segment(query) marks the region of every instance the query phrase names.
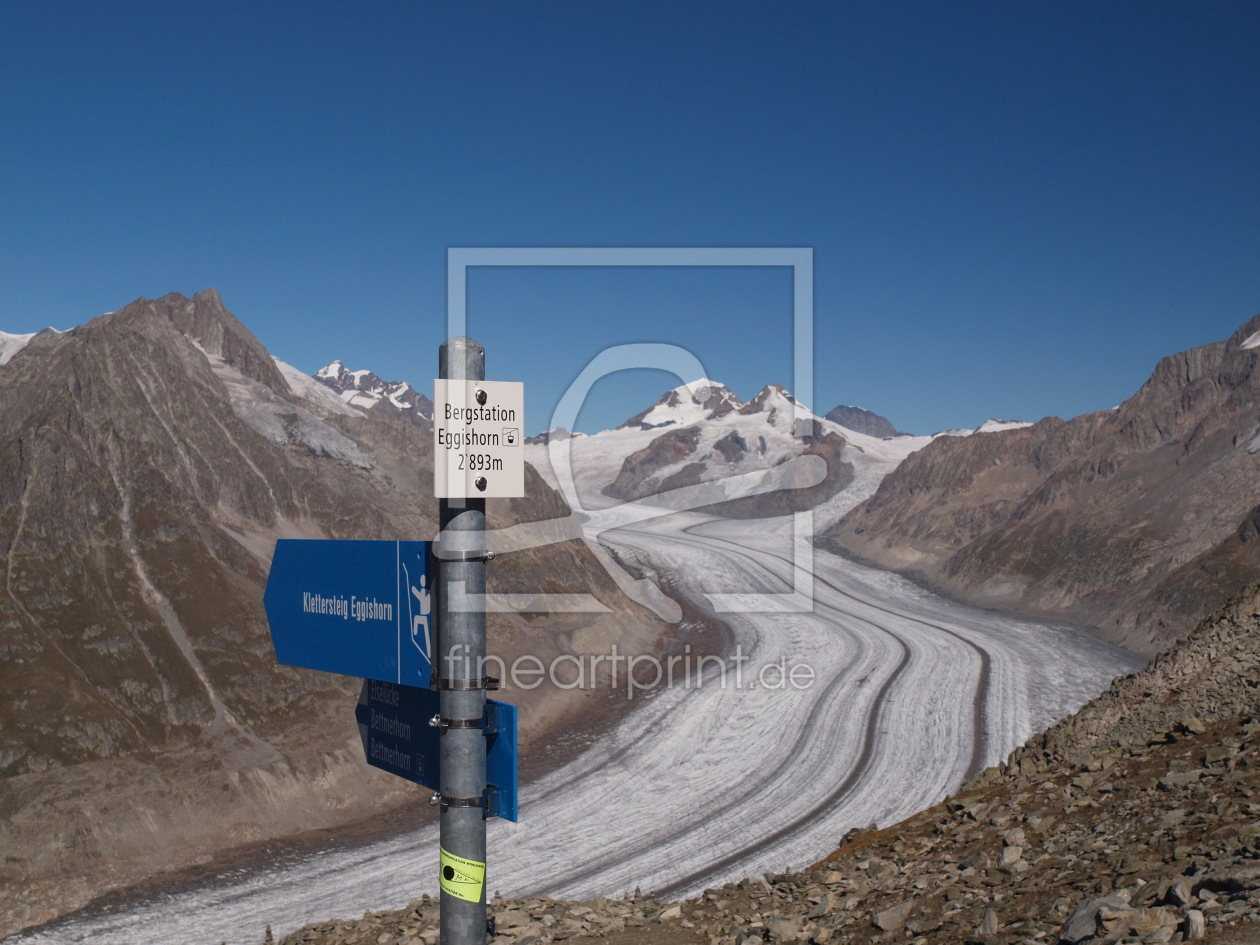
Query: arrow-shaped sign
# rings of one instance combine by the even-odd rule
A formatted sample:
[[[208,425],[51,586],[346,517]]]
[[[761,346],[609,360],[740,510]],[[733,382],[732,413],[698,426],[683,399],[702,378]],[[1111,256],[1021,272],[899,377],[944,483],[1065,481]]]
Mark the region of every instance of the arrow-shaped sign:
[[[355,713],[367,763],[385,771],[440,791],[439,741],[441,728],[431,725],[430,720],[439,715],[439,692],[366,680]],[[517,822],[518,770],[516,706],[487,699],[483,730],[487,744],[486,776],[487,782],[486,806],[489,815]]]
[[[277,659],[279,663],[415,687],[431,686],[431,661],[436,639],[428,541],[305,540],[278,540],[263,598]]]

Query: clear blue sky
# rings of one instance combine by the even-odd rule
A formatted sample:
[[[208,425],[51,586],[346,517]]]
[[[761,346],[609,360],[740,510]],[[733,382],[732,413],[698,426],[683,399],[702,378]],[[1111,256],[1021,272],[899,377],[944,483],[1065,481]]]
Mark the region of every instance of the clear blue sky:
[[[213,287],[276,355],[309,372],[334,359],[428,387],[443,331],[447,246],[807,246],[815,249],[816,408],[861,403],[910,432],[1111,407],[1136,389],[1162,354],[1223,338],[1260,309],[1260,3],[758,3],[82,2],[3,0],[0,4],[0,329],[14,333],[77,324],[138,297]],[[790,283],[784,270],[612,271],[477,270],[469,288],[470,332],[488,347],[491,378],[525,381],[530,432],[546,427],[558,395],[600,348],[629,340],[682,343],[745,399],[769,381],[791,386]],[[675,381],[654,372],[602,381],[581,419],[588,429],[617,424]]]

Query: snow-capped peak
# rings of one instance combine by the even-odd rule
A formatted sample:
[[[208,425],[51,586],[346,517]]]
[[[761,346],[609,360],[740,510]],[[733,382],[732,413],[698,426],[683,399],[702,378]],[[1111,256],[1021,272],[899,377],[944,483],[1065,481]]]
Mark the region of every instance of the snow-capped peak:
[[[337,393],[343,403],[363,409],[372,409],[382,402],[399,411],[411,411],[416,419],[432,420],[432,403],[428,398],[417,393],[408,382],[387,382],[368,369],[349,371],[341,360],[335,360],[313,375],[316,380]]]
[[[772,410],[780,410],[785,408],[794,409],[798,403],[791,393],[780,384],[768,384],[750,401],[741,407],[741,413],[747,414],[759,412],[768,412]]]
[[[718,418],[741,408],[743,404],[736,395],[723,384],[706,378],[700,378],[679,386],[665,393],[654,406],[623,423],[619,429],[633,428],[646,429],[660,428],[673,425],[688,426],[699,422]]]
[[[322,380],[339,378],[344,374],[348,373],[342,361],[336,359],[313,375],[316,379]]]
[[[800,404],[790,392],[779,384],[770,384],[765,387],[750,401],[738,410],[741,415],[763,414],[766,423],[796,437],[821,436],[823,431],[821,419],[806,407]]]

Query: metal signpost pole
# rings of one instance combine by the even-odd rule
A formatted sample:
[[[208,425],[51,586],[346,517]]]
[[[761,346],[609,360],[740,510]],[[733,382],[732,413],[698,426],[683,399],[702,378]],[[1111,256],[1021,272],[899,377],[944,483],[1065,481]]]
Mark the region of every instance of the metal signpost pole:
[[[439,500],[440,534],[438,553],[437,620],[441,650],[436,668],[440,693],[440,868],[442,877],[440,899],[440,945],[485,945],[487,930],[485,883],[486,825],[483,796],[486,788],[486,739],[483,727],[486,700],[484,675],[486,636],[484,608],[469,608],[466,595],[480,601],[485,592],[485,498],[444,498]],[[439,347],[439,378],[481,382],[485,377],[485,352],[481,345],[469,338],[456,336]]]

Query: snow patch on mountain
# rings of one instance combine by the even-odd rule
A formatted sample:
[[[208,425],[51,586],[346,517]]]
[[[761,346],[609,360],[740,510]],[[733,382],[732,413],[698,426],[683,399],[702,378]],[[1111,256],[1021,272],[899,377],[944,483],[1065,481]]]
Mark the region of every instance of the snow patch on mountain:
[[[25,348],[35,339],[49,335],[58,336],[67,333],[50,327],[44,329],[39,332],[23,334],[13,334],[0,331],[0,366],[9,362],[17,353]]]
[[[244,423],[271,442],[278,444],[300,446],[313,453],[344,461],[369,470],[373,465],[359,445],[315,414],[238,370],[193,341],[194,345],[205,355],[214,373],[227,389],[233,413]],[[277,369],[282,372],[289,366],[277,361]],[[299,378],[299,385],[304,375],[289,367]],[[300,397],[305,395],[300,389],[292,388]]]
[[[273,360],[295,394],[331,413],[350,416],[361,416],[361,412],[356,410],[344,403],[340,397],[326,386],[305,373],[273,356]]]
[[[21,350],[35,337],[35,333],[23,334],[11,334],[0,331],[0,365],[6,364],[17,352]]]
[[[1260,347],[1260,330],[1251,335],[1240,344],[1243,349],[1251,349]]]
[[[996,432],[1005,430],[1016,429],[1032,426],[1032,422],[994,419],[992,418],[985,422],[974,431],[976,433]]]

